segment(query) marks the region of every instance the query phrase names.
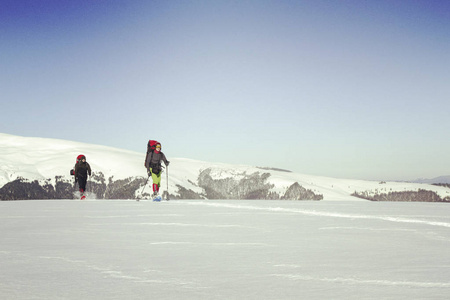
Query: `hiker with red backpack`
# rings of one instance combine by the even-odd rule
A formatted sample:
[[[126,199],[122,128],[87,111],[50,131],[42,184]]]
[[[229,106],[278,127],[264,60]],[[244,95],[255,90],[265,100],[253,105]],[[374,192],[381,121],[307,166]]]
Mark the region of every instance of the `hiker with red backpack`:
[[[158,141],[150,140],[148,144],[147,152],[145,161],[145,165],[149,177],[152,176],[153,184],[153,198],[159,194],[159,190],[161,181],[161,177],[162,169],[161,161],[165,161],[164,162],[167,168],[170,162],[166,158],[163,152],[161,152],[161,145]]]
[[[77,158],[77,162],[74,169],[75,182],[78,182],[79,188],[79,190],[81,194],[83,199],[85,198],[83,194],[86,190],[86,186],[88,175],[91,176],[91,169],[89,163],[86,162],[86,157],[83,155],[79,155]]]

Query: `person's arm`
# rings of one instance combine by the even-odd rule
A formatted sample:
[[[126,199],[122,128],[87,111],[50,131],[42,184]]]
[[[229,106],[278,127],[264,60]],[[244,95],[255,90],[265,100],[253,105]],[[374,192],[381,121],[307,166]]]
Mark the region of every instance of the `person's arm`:
[[[148,152],[146,157],[145,166],[147,170],[147,174],[148,173],[150,172],[150,168],[152,156],[152,154],[151,156],[152,152]]]
[[[147,169],[148,167],[148,162],[149,152],[147,151],[144,163],[144,165]]]
[[[167,160],[164,154],[164,153],[161,152],[162,156],[162,160],[163,160],[166,166],[168,166],[170,162]]]

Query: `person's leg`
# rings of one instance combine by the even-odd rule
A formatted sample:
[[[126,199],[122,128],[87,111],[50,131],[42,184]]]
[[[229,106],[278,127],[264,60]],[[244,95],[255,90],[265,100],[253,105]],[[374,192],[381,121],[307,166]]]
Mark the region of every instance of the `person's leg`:
[[[161,172],[157,173],[159,174],[152,173],[153,186],[154,194],[156,194],[160,191],[159,190],[161,179]]]
[[[78,180],[79,188],[80,193],[83,193],[86,189],[86,183],[87,179],[83,176],[78,176]]]

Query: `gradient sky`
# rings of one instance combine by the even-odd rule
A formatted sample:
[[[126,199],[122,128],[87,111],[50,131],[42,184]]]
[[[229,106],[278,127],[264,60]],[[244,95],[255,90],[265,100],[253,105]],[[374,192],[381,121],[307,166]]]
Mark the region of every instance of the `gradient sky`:
[[[0,132],[17,135],[56,138],[110,146],[144,152],[149,139],[160,140],[167,157],[182,157],[215,162],[276,167],[307,174],[359,179],[408,180],[450,175],[450,1],[417,0],[393,1],[281,1],[136,1],[0,0],[0,89],[1,105]]]

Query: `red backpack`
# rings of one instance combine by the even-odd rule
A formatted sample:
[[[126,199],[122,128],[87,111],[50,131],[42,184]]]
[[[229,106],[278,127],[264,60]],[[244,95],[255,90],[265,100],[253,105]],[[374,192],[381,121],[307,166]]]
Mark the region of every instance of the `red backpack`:
[[[158,144],[162,145],[157,141],[155,140],[149,140],[147,150],[147,154],[148,152],[152,152],[156,149],[156,145]]]
[[[154,140],[149,140],[147,147],[147,151],[146,158],[144,162],[144,167],[146,162],[146,161],[149,154],[151,153],[151,158],[153,155],[154,150],[155,152],[156,146],[157,144],[161,145],[158,141]]]

